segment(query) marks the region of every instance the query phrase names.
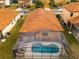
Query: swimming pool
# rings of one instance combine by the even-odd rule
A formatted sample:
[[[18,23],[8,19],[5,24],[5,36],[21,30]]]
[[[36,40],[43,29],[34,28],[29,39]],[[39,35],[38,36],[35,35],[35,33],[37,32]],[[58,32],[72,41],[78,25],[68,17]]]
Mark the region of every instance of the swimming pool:
[[[59,47],[54,44],[45,45],[38,43],[40,44],[33,44],[32,47],[32,52],[37,53],[55,53],[59,52]]]

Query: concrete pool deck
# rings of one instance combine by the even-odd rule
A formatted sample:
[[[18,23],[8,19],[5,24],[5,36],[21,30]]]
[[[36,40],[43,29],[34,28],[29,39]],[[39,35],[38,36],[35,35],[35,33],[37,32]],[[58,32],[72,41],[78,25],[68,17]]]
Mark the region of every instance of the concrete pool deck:
[[[61,48],[62,50],[61,50],[61,54],[60,55],[55,55],[50,53],[42,53],[42,56],[41,53],[33,53],[31,52],[29,53],[29,51],[31,51],[31,49],[30,48],[27,48],[28,52],[26,52],[23,57],[18,57],[17,55],[16,59],[60,59],[61,58],[61,59],[67,58],[68,56],[63,45],[62,44],[60,44],[61,46],[60,47],[63,47]],[[32,46],[31,44],[34,44],[34,43],[31,43],[31,44],[30,43],[27,43],[30,44],[29,46]],[[66,57],[61,57],[60,55],[62,55]],[[45,44],[44,42],[43,44]],[[47,44],[47,41],[46,44]],[[56,53],[59,54],[59,53]],[[59,44],[58,44],[59,45]],[[26,46],[27,47],[27,46]],[[25,49],[26,49],[26,48]],[[33,55],[34,55],[34,56]],[[67,56],[67,57],[66,56]]]
[[[40,43],[44,45],[54,44],[59,47],[59,52],[57,53],[35,53],[31,51],[31,48],[33,44],[39,44],[40,42],[33,42],[31,43],[27,43],[27,45],[23,47],[25,47],[26,48],[24,56],[26,57],[24,57],[25,59],[32,58],[41,58],[42,57],[47,59],[48,58],[49,59],[50,57],[52,58],[55,57],[53,58],[58,57],[59,57],[62,52],[62,45],[60,43],[54,42],[42,42]],[[63,50],[64,52],[66,51],[64,50]],[[63,49],[64,49],[64,48],[63,47]]]

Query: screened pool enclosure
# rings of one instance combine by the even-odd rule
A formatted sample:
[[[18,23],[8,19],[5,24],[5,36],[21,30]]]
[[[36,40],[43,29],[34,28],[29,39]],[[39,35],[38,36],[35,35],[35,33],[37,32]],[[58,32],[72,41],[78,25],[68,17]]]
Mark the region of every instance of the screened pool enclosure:
[[[67,44],[65,40],[65,38],[62,32],[49,32],[45,31],[47,32],[38,32],[24,33],[20,33],[20,35],[15,46],[14,45],[13,51],[14,57],[17,59],[58,59],[63,55],[65,56],[62,58],[67,58],[68,56],[68,54],[67,54],[65,49],[64,46],[65,45]]]

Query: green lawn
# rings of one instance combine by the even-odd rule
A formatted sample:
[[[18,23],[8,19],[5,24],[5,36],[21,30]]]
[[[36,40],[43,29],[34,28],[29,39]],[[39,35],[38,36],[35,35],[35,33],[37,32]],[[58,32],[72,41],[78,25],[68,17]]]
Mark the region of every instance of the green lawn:
[[[11,31],[11,34],[9,38],[7,38],[6,42],[2,43],[0,41],[0,59],[13,59],[12,49],[15,43],[16,43],[16,39],[18,38],[19,32],[20,29],[25,19],[26,15],[24,15],[18,22]]]
[[[69,34],[68,31],[68,29],[67,28],[63,26],[63,27],[65,31],[63,32],[65,35],[70,45],[72,45],[74,43],[75,44],[79,44],[79,43],[76,38],[75,38],[73,34]]]

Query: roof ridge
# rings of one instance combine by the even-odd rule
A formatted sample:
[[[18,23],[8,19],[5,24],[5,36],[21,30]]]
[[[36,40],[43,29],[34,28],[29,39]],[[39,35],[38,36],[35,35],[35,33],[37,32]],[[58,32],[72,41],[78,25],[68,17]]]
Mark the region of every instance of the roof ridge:
[[[47,18],[46,16],[47,22],[49,18],[49,23],[50,21],[51,25],[55,25],[59,27],[60,28],[58,25],[59,24],[55,24],[57,23],[51,21],[48,16]],[[43,16],[45,16],[44,14]]]

